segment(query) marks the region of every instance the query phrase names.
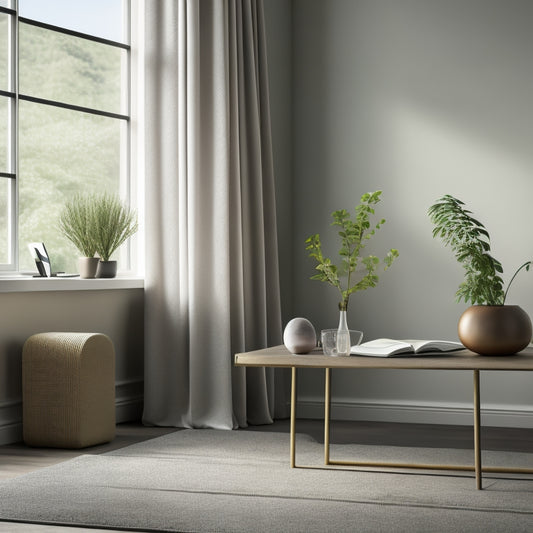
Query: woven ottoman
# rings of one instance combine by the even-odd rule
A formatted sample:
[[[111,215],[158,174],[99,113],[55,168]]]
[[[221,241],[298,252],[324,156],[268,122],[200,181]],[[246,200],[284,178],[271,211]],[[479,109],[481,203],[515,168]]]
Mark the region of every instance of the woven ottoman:
[[[24,344],[22,362],[23,388],[23,441],[31,446],[66,448],[81,448],[113,440],[115,433],[115,356],[113,344],[106,335],[95,333],[50,332],[33,335]]]

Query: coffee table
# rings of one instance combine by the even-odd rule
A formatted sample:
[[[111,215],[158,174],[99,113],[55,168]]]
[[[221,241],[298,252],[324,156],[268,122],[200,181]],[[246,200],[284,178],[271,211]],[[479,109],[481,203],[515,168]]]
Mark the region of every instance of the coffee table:
[[[325,356],[319,347],[309,354],[301,355],[292,354],[282,345],[259,350],[235,354],[235,366],[291,368],[292,373],[291,386],[290,443],[290,467],[296,468],[296,453],[295,434],[297,394],[297,368],[317,368],[325,370],[324,412],[324,465],[333,465],[388,468],[399,468],[460,471],[474,471],[477,489],[482,489],[482,473],[533,473],[533,468],[483,467],[481,463],[480,371],[533,371],[533,347],[529,347],[518,354],[510,356],[481,356],[466,349],[447,353],[432,353],[416,356],[382,358],[357,356],[341,357]],[[330,459],[331,368],[356,369],[370,369],[452,370],[473,372],[473,416],[474,438],[474,465],[414,464],[383,462],[338,461]]]

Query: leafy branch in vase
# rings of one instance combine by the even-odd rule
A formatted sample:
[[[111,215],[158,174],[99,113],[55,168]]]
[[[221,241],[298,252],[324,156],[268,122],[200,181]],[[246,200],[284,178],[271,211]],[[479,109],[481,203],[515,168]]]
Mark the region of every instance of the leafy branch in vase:
[[[319,234],[312,235],[305,240],[306,248],[310,257],[316,260],[315,269],[319,272],[310,279],[325,282],[337,288],[340,294],[339,309],[347,310],[350,294],[376,286],[379,280],[378,271],[382,262],[386,271],[399,255],[398,249],[390,249],[382,261],[375,255],[362,256],[363,252],[368,242],[385,223],[385,219],[381,219],[375,224],[371,224],[371,218],[375,213],[374,206],[380,201],[382,190],[363,194],[355,210],[355,216],[353,220],[348,210],[338,210],[332,213],[333,221],[332,225],[340,228],[338,234],[341,240],[341,245],[339,253],[341,260],[338,265],[323,255],[321,239]],[[362,266],[365,272],[363,276],[356,280],[355,272]]]

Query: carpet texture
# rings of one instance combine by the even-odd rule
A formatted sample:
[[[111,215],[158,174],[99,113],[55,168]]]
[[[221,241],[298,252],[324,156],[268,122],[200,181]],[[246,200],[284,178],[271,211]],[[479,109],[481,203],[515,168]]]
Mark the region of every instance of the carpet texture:
[[[212,532],[443,532],[533,532],[533,476],[484,477],[484,491],[476,491],[473,475],[418,472],[387,473],[365,470],[288,468],[288,434],[246,431],[182,430],[102,455],[87,455],[0,483],[0,520],[7,520],[145,531]],[[472,463],[473,451],[348,445],[331,445],[331,459],[391,460],[398,461]],[[297,464],[321,465],[324,447],[309,437],[300,434],[297,439]],[[483,452],[484,464],[533,466],[533,455],[519,453]]]

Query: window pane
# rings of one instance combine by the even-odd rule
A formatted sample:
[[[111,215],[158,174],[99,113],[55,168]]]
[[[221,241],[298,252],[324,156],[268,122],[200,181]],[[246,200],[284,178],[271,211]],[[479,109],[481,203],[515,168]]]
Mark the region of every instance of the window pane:
[[[28,95],[105,111],[120,113],[121,107],[120,99],[121,67],[121,54],[126,54],[124,50],[21,23],[19,33],[19,87],[21,94]]]
[[[19,8],[20,16],[81,32],[120,42],[125,42],[123,35],[123,0],[46,0],[19,0]]]
[[[0,96],[0,172],[10,172],[11,170],[8,166],[8,152],[9,148],[8,141],[8,128],[9,124],[8,115],[8,106],[10,99],[5,97]]]
[[[12,179],[0,178],[0,263],[9,263],[9,233],[10,229],[9,224],[9,193]]]
[[[20,269],[36,269],[29,252],[25,253],[28,242],[45,242],[55,271],[76,272],[76,259],[80,254],[59,231],[57,223],[58,216],[65,202],[78,192],[119,192],[120,170],[120,140],[122,121],[21,101],[20,106],[19,179],[19,231]]]
[[[8,90],[11,88],[9,83],[8,76],[9,41],[8,23],[11,17],[0,12],[0,89],[4,90]]]

